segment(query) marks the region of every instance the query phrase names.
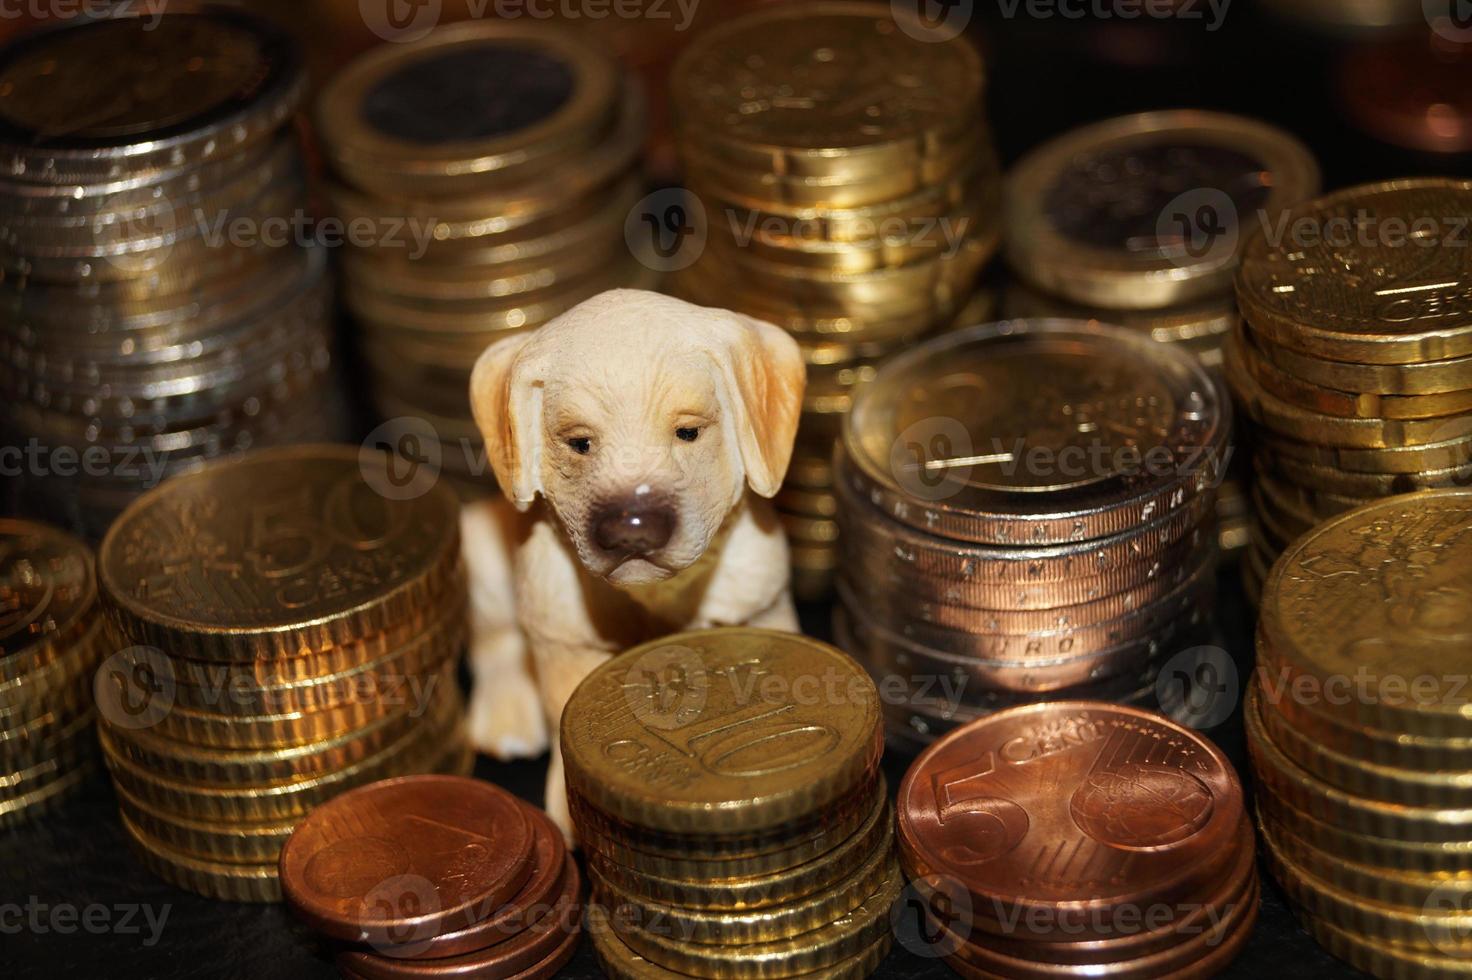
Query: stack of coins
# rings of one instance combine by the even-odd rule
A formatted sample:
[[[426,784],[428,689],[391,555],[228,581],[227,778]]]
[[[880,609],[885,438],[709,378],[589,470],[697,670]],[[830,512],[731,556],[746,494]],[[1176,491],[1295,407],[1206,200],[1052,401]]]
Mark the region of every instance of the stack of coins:
[[[901,889],[900,873],[893,854],[892,819],[878,765],[883,743],[877,691],[860,667],[835,648],[794,634],[731,628],[675,635],[626,652],[594,670],[572,694],[561,719],[561,746],[572,818],[585,853],[595,901],[588,918],[597,954],[611,977],[783,977],[804,975],[865,976],[889,949],[889,909]]]
[[[909,697],[885,699],[890,732],[912,744],[991,710],[1050,696],[1149,703],[1160,662],[1209,628],[1217,565],[1214,508],[1232,416],[1224,392],[1193,356],[1128,330],[1072,320],[1021,320],[983,325],[934,338],[889,361],[853,400],[836,468],[842,548],[837,635],[877,678],[905,678]]]
[[[1008,317],[1071,317],[1125,326],[1190,351],[1219,375],[1223,344],[1237,318],[1231,282],[1246,233],[1319,191],[1319,170],[1309,150],[1291,135],[1252,119],[1197,110],[1142,112],[1073,130],[1033,150],[1012,170],[1006,209],[1006,249],[1009,263],[1025,282],[1008,288],[1004,311]],[[1219,495],[1218,531],[1223,555],[1238,554],[1248,544],[1246,480],[1250,475],[1243,459]]]
[[[996,249],[1000,235],[1000,172],[985,119],[983,62],[970,41],[902,14],[898,6],[834,2],[776,4],[714,27],[692,42],[675,65],[671,87],[686,186],[699,202],[707,236],[703,252],[678,278],[674,289],[692,302],[733,309],[785,327],[802,342],[809,366],[808,394],[788,486],[776,501],[791,541],[795,585],[800,596],[815,598],[829,591],[837,556],[830,454],[849,400],[883,356],[945,324],[970,295],[976,275]]]
[[[92,677],[105,645],[91,550],[82,542],[51,527],[26,521],[0,520],[0,828],[28,819],[62,799],[94,770],[96,755],[93,731]]]
[[[466,631],[466,586],[460,562],[457,500],[444,486],[408,500],[383,496],[392,487],[387,456],[347,447],[308,446],[255,452],[166,482],[122,513],[100,547],[97,578],[119,649],[105,664],[97,685],[101,743],[117,791],[125,827],[147,865],[167,880],[206,895],[237,900],[274,900],[280,896],[276,862],[280,848],[304,813],[343,790],[385,776],[433,770],[466,770],[473,760],[460,729],[461,704],[454,674]]]
[[[901,785],[897,804],[900,857],[929,918],[928,942],[963,978],[1052,978],[1118,976],[1137,979],[1217,975],[1245,944],[1257,916],[1259,893],[1252,828],[1236,773],[1221,752],[1194,732],[1154,713],[1082,701],[1020,707],[975,722],[938,741],[915,761]]]
[[[1236,286],[1243,320],[1227,349],[1227,376],[1242,412],[1252,421],[1255,469],[1253,541],[1243,568],[1249,594],[1257,596],[1276,557],[1296,538],[1322,520],[1378,498],[1415,489],[1465,485],[1472,472],[1472,240],[1465,216],[1472,212],[1472,182],[1430,179],[1391,181],[1342,190],[1291,210],[1277,233],[1266,230],[1247,244]]]
[[[1335,955],[1378,977],[1461,976],[1469,954],[1467,899],[1472,883],[1472,783],[1467,776],[1472,751],[1472,698],[1465,684],[1472,661],[1467,641],[1472,585],[1472,490],[1433,490],[1372,503],[1322,524],[1290,547],[1274,568],[1264,590],[1258,638],[1258,671],[1245,710],[1259,821],[1270,868],[1285,889],[1305,928]]]
[[[404,776],[357,788],[314,810],[294,831],[279,855],[282,891],[289,907],[306,925],[339,944],[335,965],[347,980],[409,980],[432,977],[495,977],[546,980],[574,955],[580,934],[582,878],[557,828],[545,814],[489,783],[459,776]]]
[[[284,33],[239,11],[216,10],[143,17],[112,17],[28,36],[0,49],[0,268],[0,433],[28,453],[21,506],[97,538],[128,502],[164,477],[228,452],[256,446],[335,437],[343,414],[331,377],[331,301],[323,257],[293,238],[305,197],[304,173],[291,121],[305,85],[298,53]]]
[[[469,374],[478,355],[492,341],[539,325],[600,291],[640,283],[646,271],[629,253],[624,237],[625,220],[642,193],[637,166],[645,132],[643,96],[616,61],[573,34],[539,21],[472,21],[439,28],[417,42],[382,46],[350,63],[322,92],[318,113],[320,134],[339,183],[330,191],[349,237],[344,259],[347,305],[354,315],[376,409],[386,419],[415,419],[427,424],[448,469],[463,473],[482,458],[468,400]]]

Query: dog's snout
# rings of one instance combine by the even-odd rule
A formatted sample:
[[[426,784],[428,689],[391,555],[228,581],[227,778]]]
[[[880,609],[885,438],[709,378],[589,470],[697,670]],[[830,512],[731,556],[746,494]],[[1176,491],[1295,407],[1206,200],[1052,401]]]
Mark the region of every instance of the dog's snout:
[[[594,539],[600,548],[609,552],[620,552],[633,555],[650,554],[665,546],[672,537],[675,527],[675,515],[669,507],[651,501],[636,498],[601,509],[593,520]]]

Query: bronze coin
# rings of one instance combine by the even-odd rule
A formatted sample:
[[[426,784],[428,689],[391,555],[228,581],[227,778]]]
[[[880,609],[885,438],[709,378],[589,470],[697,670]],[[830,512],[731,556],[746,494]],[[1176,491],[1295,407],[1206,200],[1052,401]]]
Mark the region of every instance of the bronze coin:
[[[1023,933],[1002,931],[1000,921],[1020,911],[1026,940],[1063,942],[1084,939],[1068,922],[1090,923],[1122,906],[1176,901],[1195,894],[1220,875],[1221,856],[1229,847],[1243,817],[1241,785],[1227,758],[1197,734],[1158,714],[1121,706],[1079,701],[1024,706],[990,715],[948,734],[920,756],[907,773],[898,794],[898,835],[904,862],[912,876],[939,874],[963,885],[973,896],[975,926],[1015,938]]]
[[[476,978],[480,980],[505,980],[548,976],[570,958],[580,933],[582,880],[575,861],[564,852],[561,890],[555,901],[534,924],[503,942],[454,956],[411,960],[392,959],[362,952],[341,953],[336,964],[345,976],[356,976],[366,980],[426,980],[430,978]]]
[[[515,938],[541,921],[566,889],[579,883],[567,881],[568,854],[562,833],[540,809],[524,806],[531,821],[534,837],[531,875],[518,893],[505,905],[475,910],[472,924],[460,930],[435,936],[420,942],[399,946],[389,945],[377,947],[373,952],[357,951],[344,953],[340,958],[351,964],[386,957],[398,959],[432,959],[460,956],[482,950]],[[369,978],[376,975],[370,964],[355,968]],[[575,886],[571,896],[576,899]]]
[[[347,792],[311,811],[281,850],[280,868],[284,897],[297,916],[320,933],[343,941],[405,945],[472,924],[476,910],[497,908],[517,894],[532,873],[533,829],[522,802],[488,782],[461,777],[420,775],[384,780]]]

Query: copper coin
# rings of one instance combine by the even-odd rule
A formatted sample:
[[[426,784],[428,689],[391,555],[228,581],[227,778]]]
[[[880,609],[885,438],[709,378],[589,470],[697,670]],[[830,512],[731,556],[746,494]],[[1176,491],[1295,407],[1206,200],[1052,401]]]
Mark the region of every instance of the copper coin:
[[[460,955],[430,959],[397,960],[360,952],[343,953],[338,956],[337,965],[345,976],[356,976],[366,980],[426,980],[430,978],[476,978],[480,980],[505,980],[548,976],[569,959],[577,943],[582,912],[581,901],[582,879],[572,855],[563,854],[562,889],[555,902],[537,922],[508,940]]]
[[[1114,924],[1118,934],[1109,939],[1088,941],[1032,943],[990,935],[984,937],[984,948],[1001,956],[1035,964],[1038,970],[1067,970],[1070,966],[1111,964],[1138,961],[1169,950],[1174,950],[1217,925],[1248,898],[1257,881],[1255,841],[1251,820],[1244,815],[1228,859],[1230,866],[1219,884],[1214,885],[1209,896],[1196,896],[1178,903],[1130,910],[1130,916]],[[1159,928],[1150,928],[1144,923],[1165,920],[1168,913],[1169,921]]]
[[[344,941],[404,945],[470,925],[477,910],[497,908],[517,894],[532,873],[533,830],[524,805],[504,790],[484,781],[454,776],[411,776],[381,781],[347,792],[313,810],[288,840],[279,859],[284,900],[303,921],[320,933]]]
[[[1255,878],[1245,898],[1234,904],[1216,924],[1197,933],[1180,945],[1140,959],[1078,967],[1043,966],[999,956],[982,946],[966,944],[947,962],[964,978],[978,980],[1060,980],[1071,977],[1086,976],[1100,980],[1151,980],[1164,977],[1205,978],[1215,976],[1236,957],[1250,936],[1260,905],[1260,887]]]
[[[567,849],[561,832],[541,810],[526,806],[525,810],[531,819],[534,836],[531,875],[518,893],[506,905],[475,910],[472,924],[458,931],[435,936],[422,942],[401,946],[382,946],[373,951],[379,955],[399,959],[423,959],[461,956],[513,939],[535,924],[551,910],[553,902],[566,888]],[[351,964],[356,957],[377,958],[365,951],[343,955]],[[372,968],[364,967],[357,971],[373,977]]]
[[[1002,931],[1000,923],[1020,911],[1026,940],[1063,942],[1088,938],[1067,925],[1093,922],[1122,906],[1175,901],[1194,894],[1220,875],[1221,855],[1229,848],[1243,815],[1241,785],[1223,754],[1195,733],[1153,712],[1096,702],[1075,701],[1018,707],[985,717],[945,736],[919,757],[907,773],[898,795],[898,835],[903,858],[912,876],[935,874],[954,880],[972,894],[975,926],[1015,938],[1023,933]]]

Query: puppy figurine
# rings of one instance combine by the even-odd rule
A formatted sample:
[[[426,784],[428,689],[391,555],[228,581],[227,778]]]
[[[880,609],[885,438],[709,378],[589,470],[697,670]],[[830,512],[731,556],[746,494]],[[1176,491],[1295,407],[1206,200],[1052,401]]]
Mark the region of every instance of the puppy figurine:
[[[596,665],[626,648],[679,630],[747,624],[796,632],[785,535],[768,500],[778,491],[790,460],[805,386],[805,371],[798,344],[780,328],[753,318],[644,291],[614,290],[595,296],[534,331],[494,343],[478,358],[471,382],[471,404],[496,477],[507,499],[474,505],[464,518],[466,560],[472,582],[471,735],[478,748],[502,758],[539,753],[550,741],[552,757],[545,798],[547,812],[571,836],[557,735],[561,712],[573,689]]]

